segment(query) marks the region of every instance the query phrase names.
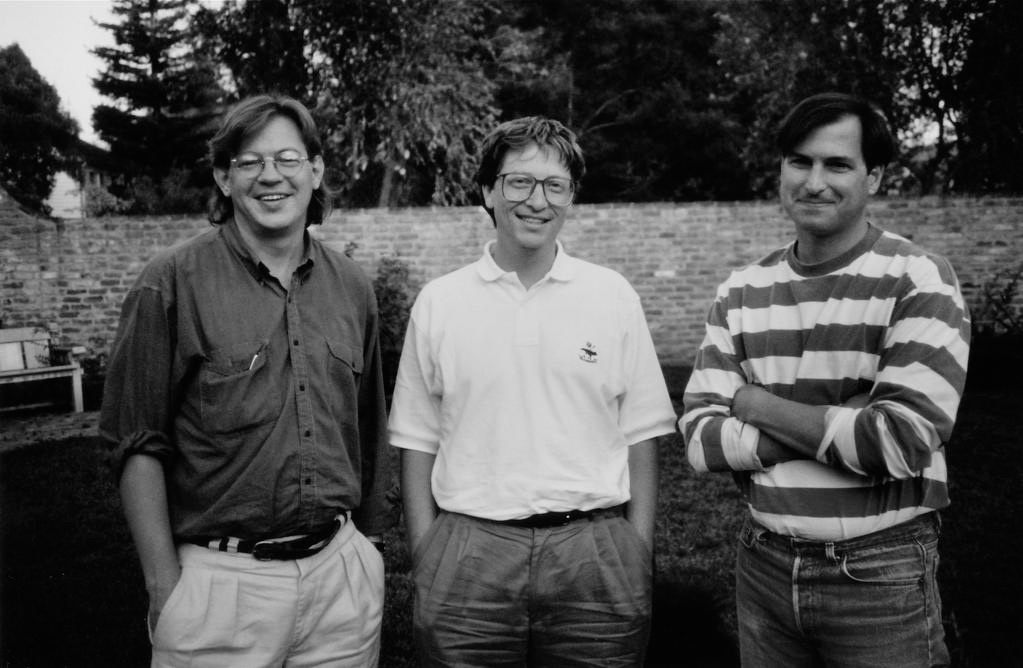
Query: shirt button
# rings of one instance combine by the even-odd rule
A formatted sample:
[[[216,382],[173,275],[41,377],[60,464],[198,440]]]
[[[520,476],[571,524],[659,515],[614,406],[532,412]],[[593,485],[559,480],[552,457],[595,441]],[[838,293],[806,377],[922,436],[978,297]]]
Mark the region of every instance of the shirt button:
[[[297,339],[293,340],[293,342],[294,347],[299,345],[299,341]]]
[[[300,384],[299,388],[301,392],[302,391],[305,391],[305,387],[304,384]]]
[[[310,478],[306,478],[304,482],[307,485],[311,485],[312,483],[312,479]]]
[[[310,430],[306,430],[304,434],[305,437],[309,437],[311,436],[311,432]]]

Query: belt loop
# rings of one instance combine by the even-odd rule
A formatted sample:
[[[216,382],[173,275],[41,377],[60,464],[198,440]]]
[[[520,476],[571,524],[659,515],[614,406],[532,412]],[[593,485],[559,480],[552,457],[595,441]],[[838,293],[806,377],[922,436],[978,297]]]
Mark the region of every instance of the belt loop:
[[[835,544],[832,542],[826,542],[824,546],[825,550],[825,555],[828,560],[832,562],[838,562],[839,560],[836,554],[835,549]]]

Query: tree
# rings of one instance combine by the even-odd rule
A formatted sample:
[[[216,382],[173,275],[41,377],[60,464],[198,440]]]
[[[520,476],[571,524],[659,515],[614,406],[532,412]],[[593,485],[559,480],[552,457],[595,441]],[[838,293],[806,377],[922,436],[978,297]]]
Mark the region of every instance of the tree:
[[[822,3],[811,0],[788,0],[784,2],[736,2],[723,5],[717,14],[722,27],[716,35],[713,51],[721,66],[721,93],[738,122],[747,129],[741,157],[750,171],[752,191],[763,197],[772,196],[776,188],[778,157],[774,142],[774,131],[786,112],[801,99],[815,93],[835,90],[861,95],[879,104],[897,129],[905,122],[893,101],[899,85],[898,71],[884,59],[884,23],[875,3],[868,0],[844,0]]]
[[[700,0],[533,0],[519,3],[517,11],[508,10],[496,19],[514,27],[497,29],[492,70],[501,87],[498,93],[503,118],[538,113],[554,116],[576,130],[587,156],[588,171],[581,197],[587,201],[632,201],[740,198],[749,194],[739,153],[743,133],[715,93],[717,65],[710,51],[718,27],[714,10],[720,3]]]
[[[225,3],[215,8],[201,6],[193,18],[193,23],[207,50],[228,69],[233,90],[244,95],[260,92],[284,94],[303,101],[315,98],[315,92],[311,87],[311,68],[307,58],[307,47],[304,26],[298,22],[299,15],[298,4],[295,0],[256,0],[238,3]]]
[[[136,209],[148,213],[201,210],[210,183],[209,168],[205,163],[206,142],[215,130],[215,117],[220,111],[222,92],[217,81],[217,73],[208,55],[192,47],[187,0],[115,0],[112,11],[119,21],[99,24],[113,33],[116,46],[95,48],[94,53],[106,62],[106,69],[93,81],[97,90],[115,102],[111,105],[100,105],[94,110],[93,125],[100,137],[110,145],[110,153],[131,181],[128,194],[136,199]]]
[[[79,131],[77,123],[64,111],[60,109],[60,99],[53,86],[43,79],[17,44],[0,49],[0,183],[19,203],[49,215],[49,208],[45,203],[53,187],[55,173],[66,164],[68,152]]]
[[[952,177],[958,173],[963,183],[984,172],[957,168],[966,118],[972,118],[976,146],[1018,146],[1020,98],[1015,81],[1022,56],[1013,32],[1020,24],[1019,6],[1011,0],[841,0],[823,3],[812,0],[762,1],[724,4],[719,13],[722,24],[715,48],[728,84],[727,94],[751,131],[743,153],[754,174],[754,189],[761,194],[772,193],[776,170],[773,130],[787,109],[809,94],[833,89],[859,94],[877,103],[886,114],[901,143],[900,165],[890,170],[888,182],[904,192],[945,192],[957,186]],[[984,126],[1003,93],[1016,101],[993,112],[1001,121]]]
[[[902,112],[904,125],[900,128],[904,142],[919,156],[923,153],[924,159],[917,160],[914,174],[919,181],[921,191],[925,193],[947,191],[955,154],[961,116],[965,103],[960,82],[972,34],[972,24],[981,16],[977,11],[986,0],[886,0],[878,6],[886,28],[884,50],[885,61],[900,74],[900,84],[894,93],[895,103]]]
[[[481,65],[480,18],[484,9],[470,0],[351,0],[341,3],[318,0],[250,0],[237,6],[228,4],[201,17],[203,32],[230,70],[240,96],[276,89],[296,96],[312,106],[326,140],[328,173],[341,176],[340,195],[346,204],[358,206],[421,203],[458,204],[467,202],[473,190],[471,175],[475,150],[494,118],[491,82],[483,75]]]
[[[1016,33],[1023,24],[1023,4],[1015,0],[996,0],[985,4],[983,15],[970,25],[971,34],[965,63],[960,76],[963,103],[959,126],[959,160],[952,174],[953,189],[966,192],[980,192],[1023,193],[1023,163],[1019,160],[1023,152],[1023,88],[1018,84],[1023,70],[1023,48]]]

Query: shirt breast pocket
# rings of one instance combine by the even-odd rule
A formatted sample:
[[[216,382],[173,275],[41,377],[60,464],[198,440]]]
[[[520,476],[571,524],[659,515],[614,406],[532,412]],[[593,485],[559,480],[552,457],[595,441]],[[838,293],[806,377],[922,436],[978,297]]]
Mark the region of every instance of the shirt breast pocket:
[[[212,350],[207,354],[200,372],[200,389],[202,420],[205,429],[212,433],[234,433],[249,430],[272,421],[278,418],[280,391],[270,371],[270,351],[265,344],[256,342],[225,349]]]
[[[358,424],[358,393],[363,367],[363,358],[361,349],[357,348],[348,342],[337,339],[326,339],[330,380],[333,388],[336,388],[338,400],[342,403],[341,415],[344,422],[351,424]]]

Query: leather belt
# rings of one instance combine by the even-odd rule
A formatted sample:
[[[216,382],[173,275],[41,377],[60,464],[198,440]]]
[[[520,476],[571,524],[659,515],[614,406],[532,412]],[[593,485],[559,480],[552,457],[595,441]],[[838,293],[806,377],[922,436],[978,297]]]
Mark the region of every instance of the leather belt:
[[[501,525],[529,528],[547,528],[564,526],[576,521],[597,519],[605,517],[621,517],[624,513],[624,504],[612,507],[587,510],[574,510],[536,514],[525,518],[498,521]]]
[[[261,561],[278,560],[294,560],[314,555],[324,548],[338,532],[346,518],[346,514],[337,518],[329,525],[323,529],[312,533],[278,539],[254,540],[239,539],[232,537],[202,537],[187,539],[185,542],[217,551],[248,554]]]

